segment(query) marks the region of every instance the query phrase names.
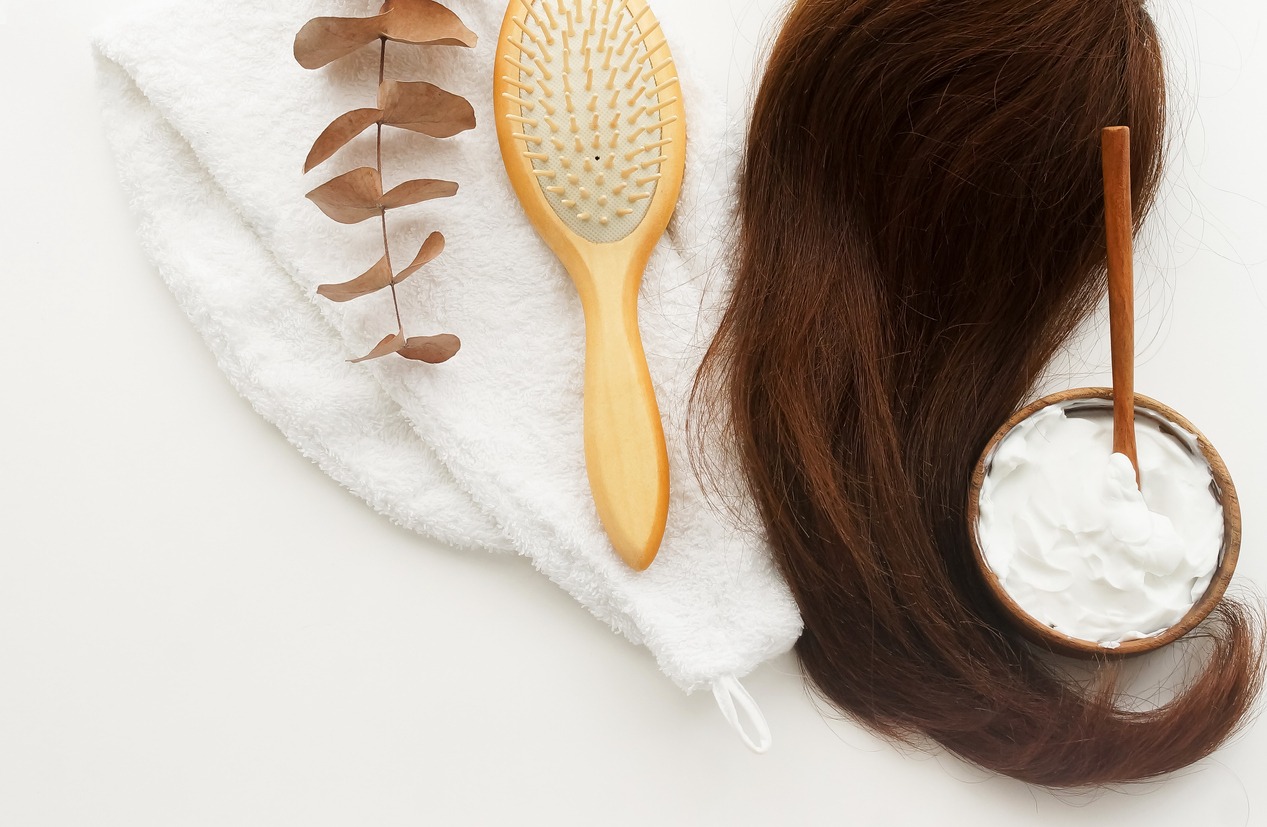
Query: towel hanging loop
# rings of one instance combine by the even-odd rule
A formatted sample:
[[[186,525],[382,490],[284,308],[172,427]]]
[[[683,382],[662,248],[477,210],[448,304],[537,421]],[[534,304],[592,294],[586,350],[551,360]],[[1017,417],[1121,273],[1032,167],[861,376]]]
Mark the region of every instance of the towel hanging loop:
[[[759,755],[767,752],[772,744],[772,735],[768,723],[757,702],[735,676],[727,675],[715,680],[712,685],[713,693],[721,713],[731,727],[751,750]],[[740,712],[746,717],[751,733],[741,718]]]

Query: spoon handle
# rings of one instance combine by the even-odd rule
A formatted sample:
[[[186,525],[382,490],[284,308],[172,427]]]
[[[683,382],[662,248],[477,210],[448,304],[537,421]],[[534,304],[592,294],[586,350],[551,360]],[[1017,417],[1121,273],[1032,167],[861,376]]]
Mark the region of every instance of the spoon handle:
[[[1134,370],[1135,346],[1134,325],[1133,222],[1131,178],[1130,131],[1127,126],[1105,128],[1102,133],[1102,146],[1106,216],[1110,325],[1114,403],[1114,452],[1126,455],[1136,470],[1137,482],[1139,478],[1139,465],[1135,429],[1135,411]]]

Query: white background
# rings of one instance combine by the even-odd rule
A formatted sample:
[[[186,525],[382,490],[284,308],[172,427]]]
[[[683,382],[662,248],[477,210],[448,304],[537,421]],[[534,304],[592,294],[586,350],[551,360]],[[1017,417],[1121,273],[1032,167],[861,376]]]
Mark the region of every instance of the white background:
[[[704,695],[685,697],[659,674],[648,654],[616,637],[521,560],[455,553],[393,527],[310,465],[233,393],[140,250],[99,126],[87,30],[132,0],[0,1],[0,613],[0,825],[78,825],[857,824],[1096,825],[1267,824],[1267,722],[1180,777],[1120,792],[1061,797],[986,774],[944,756],[899,751],[846,722],[828,722],[807,695],[790,656],[746,679],[775,729],[775,749],[762,758],[745,751]],[[1237,479],[1247,514],[1241,587],[1266,584],[1267,398],[1262,362],[1267,349],[1267,151],[1267,10],[1261,0],[1154,1],[1175,67],[1177,142],[1171,176],[1142,253],[1140,389],[1186,413],[1219,445]],[[740,108],[753,74],[753,57],[781,4],[772,0],[688,0],[699,29],[698,60]],[[1085,384],[1107,365],[1103,324],[1092,330],[1063,384]]]

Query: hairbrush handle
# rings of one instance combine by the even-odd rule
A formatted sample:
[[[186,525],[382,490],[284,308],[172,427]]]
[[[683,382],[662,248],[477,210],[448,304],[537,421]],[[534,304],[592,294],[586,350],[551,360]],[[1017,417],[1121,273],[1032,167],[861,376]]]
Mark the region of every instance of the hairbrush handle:
[[[644,261],[597,256],[586,263],[590,274],[572,273],[579,287],[586,318],[586,365],[584,403],[584,434],[588,477],[600,520],[620,558],[637,571],[647,570],[657,555],[666,527],[669,504],[669,466],[663,426],[639,330],[637,299]]]

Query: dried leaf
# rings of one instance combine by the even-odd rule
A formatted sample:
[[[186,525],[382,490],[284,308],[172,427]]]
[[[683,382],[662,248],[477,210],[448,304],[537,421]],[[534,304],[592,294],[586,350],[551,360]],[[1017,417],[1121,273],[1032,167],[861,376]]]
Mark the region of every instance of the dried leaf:
[[[444,236],[438,232],[433,232],[424,242],[412,263],[398,274],[394,280],[396,284],[403,282],[418,271],[424,266],[437,258],[443,252],[445,245]]]
[[[381,358],[401,351],[406,346],[407,341],[403,333],[397,333],[386,337],[367,355],[357,359],[349,360],[354,364]]]
[[[295,38],[294,57],[306,69],[317,69],[349,54],[384,35],[384,29],[391,15],[386,7],[382,14],[365,18],[318,17],[305,24]]]
[[[339,284],[323,284],[316,289],[318,294],[332,301],[339,302],[345,302],[377,291],[386,287],[392,283],[392,274],[385,255],[372,268],[362,275],[350,281]]]
[[[414,337],[409,339],[404,347],[398,351],[399,355],[407,359],[424,362],[431,364],[441,364],[453,358],[460,351],[461,343],[458,337],[448,334],[426,337]]]
[[[383,22],[381,31],[388,39],[399,42],[423,45],[444,45],[474,47],[478,41],[477,35],[465,26],[455,13],[433,0],[385,0],[382,12],[396,12]]]
[[[389,80],[380,85],[379,106],[382,111],[382,122],[389,125],[438,138],[447,138],[476,127],[476,119],[473,107],[466,99],[426,82],[404,82]]]
[[[383,114],[378,108],[364,108],[351,111],[342,115],[330,124],[316,140],[305,162],[304,173],[308,172],[328,159],[344,146],[370,126],[379,122]]]
[[[430,200],[454,196],[458,190],[458,184],[448,181],[428,179],[416,179],[402,183],[382,196],[379,202],[383,208],[392,209],[419,203]]]
[[[305,162],[305,174],[327,160],[373,124],[385,124],[438,138],[446,138],[476,127],[475,114],[469,102],[430,83],[407,83],[383,80],[386,40],[417,45],[475,46],[479,39],[453,12],[434,0],[385,0],[379,15],[367,18],[323,17],[308,21],[295,38],[294,58],[307,69],[318,69],[380,38],[385,42],[379,65],[379,108],[359,108],[336,118],[316,139]],[[384,246],[387,240],[386,210],[455,195],[459,185],[448,181],[425,179],[407,181],[383,193],[381,143],[377,167],[363,167],[344,173],[308,193],[308,197],[331,219],[348,225],[376,217],[382,217]],[[406,280],[443,253],[445,241],[440,233],[430,234],[409,266],[393,277],[386,248],[382,259],[362,275],[345,283],[321,285],[316,292],[332,301],[345,302]],[[403,329],[379,342],[370,353],[351,362],[360,363],[398,353],[404,358],[434,364],[448,361],[460,350],[461,342],[453,335],[406,338]],[[395,315],[400,322],[399,304]]]
[[[330,218],[343,224],[355,224],[381,214],[380,199],[382,195],[381,176],[375,168],[361,167],[339,176],[307,194],[309,198]]]

